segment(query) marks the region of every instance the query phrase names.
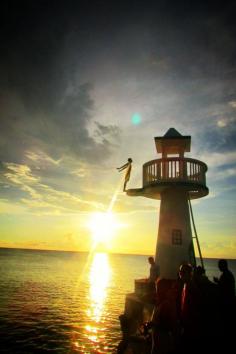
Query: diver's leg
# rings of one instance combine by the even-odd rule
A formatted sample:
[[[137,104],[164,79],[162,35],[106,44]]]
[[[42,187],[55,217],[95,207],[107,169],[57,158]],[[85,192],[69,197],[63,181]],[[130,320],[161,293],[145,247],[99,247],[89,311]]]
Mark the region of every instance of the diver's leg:
[[[123,191],[126,191],[126,187],[127,181],[124,182]]]

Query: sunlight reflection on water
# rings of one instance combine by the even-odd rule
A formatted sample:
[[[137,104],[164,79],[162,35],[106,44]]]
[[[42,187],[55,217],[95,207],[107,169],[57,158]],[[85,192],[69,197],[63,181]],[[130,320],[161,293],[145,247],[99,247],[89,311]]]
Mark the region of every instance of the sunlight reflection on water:
[[[104,253],[96,253],[93,258],[90,269],[89,278],[89,286],[90,284],[89,295],[90,306],[87,311],[88,323],[85,327],[87,337],[91,342],[96,343],[101,342],[104,338],[104,331],[103,326],[101,326],[105,319],[104,320],[105,315],[103,311],[105,302],[107,297],[107,290],[111,276],[111,271],[109,262],[108,255]]]
[[[73,252],[18,250],[0,250],[1,285],[0,300],[0,316],[1,350],[5,347],[7,353],[29,353],[47,351],[53,351],[57,353],[106,354],[115,353],[121,337],[119,315],[123,313],[125,294],[133,289],[133,279],[143,275],[146,256],[115,255],[93,252],[89,254]]]
[[[97,253],[94,255],[93,262],[91,266],[89,281],[90,279],[90,293],[91,307],[89,311],[89,315],[94,322],[99,322],[101,318],[102,314],[103,306],[105,300],[107,296],[107,288],[109,283],[110,277],[111,272],[107,254],[103,253]]]
[[[146,256],[105,254],[50,251],[6,249],[0,249],[0,269],[1,277],[0,310],[1,353],[40,353],[45,352],[83,354],[113,354],[117,352],[117,346],[121,338],[119,316],[124,310],[125,295],[133,290],[134,280],[143,277],[149,270]],[[210,280],[219,273],[216,259],[205,259],[205,267]],[[236,260],[231,260],[229,266],[236,278]]]

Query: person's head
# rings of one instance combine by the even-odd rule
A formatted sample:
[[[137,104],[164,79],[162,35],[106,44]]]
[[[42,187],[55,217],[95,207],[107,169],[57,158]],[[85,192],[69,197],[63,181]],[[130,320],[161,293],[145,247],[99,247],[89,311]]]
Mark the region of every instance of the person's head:
[[[202,276],[205,275],[205,270],[202,266],[198,265],[200,266],[197,266],[194,272],[194,274],[198,276]]]
[[[192,272],[193,270],[191,264],[182,264],[179,269],[179,276],[180,278],[184,283],[190,281],[192,277]]]
[[[220,259],[218,263],[219,270],[222,271],[227,270],[228,269],[228,265],[226,260],[224,259]]]
[[[149,258],[148,256],[148,261],[150,264],[151,265],[155,263],[154,259],[151,255]]]
[[[132,163],[132,159],[130,158],[128,158],[128,162]]]

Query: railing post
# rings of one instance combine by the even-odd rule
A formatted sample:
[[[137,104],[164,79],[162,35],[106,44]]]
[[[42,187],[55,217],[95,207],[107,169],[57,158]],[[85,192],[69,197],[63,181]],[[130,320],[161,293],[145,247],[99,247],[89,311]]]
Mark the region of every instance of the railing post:
[[[147,185],[146,184],[146,167],[147,166],[143,165],[143,186]]]

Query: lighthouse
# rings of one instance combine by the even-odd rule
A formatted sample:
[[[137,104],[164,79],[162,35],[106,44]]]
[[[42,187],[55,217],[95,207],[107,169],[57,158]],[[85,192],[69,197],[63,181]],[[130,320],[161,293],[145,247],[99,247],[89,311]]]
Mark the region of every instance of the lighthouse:
[[[196,261],[194,252],[193,237],[191,229],[191,217],[192,213],[191,204],[191,200],[201,198],[207,195],[209,191],[206,185],[206,178],[207,166],[204,162],[194,159],[185,157],[185,152],[190,152],[191,140],[191,136],[183,136],[175,128],[170,128],[163,137],[154,137],[157,154],[161,154],[157,159],[147,162],[143,166],[143,188],[127,189],[127,196],[140,196],[160,200],[159,221],[158,233],[156,246],[155,261],[159,269],[160,277],[170,279],[176,279],[178,270],[181,264],[186,262],[195,265]]]

